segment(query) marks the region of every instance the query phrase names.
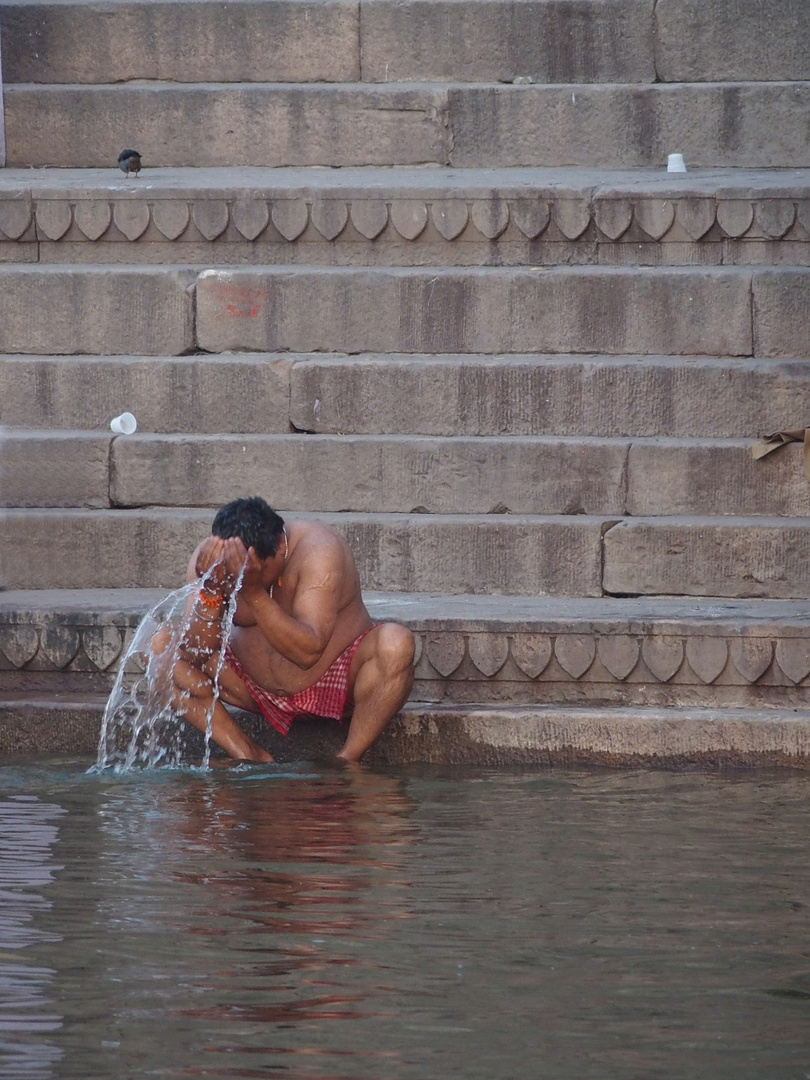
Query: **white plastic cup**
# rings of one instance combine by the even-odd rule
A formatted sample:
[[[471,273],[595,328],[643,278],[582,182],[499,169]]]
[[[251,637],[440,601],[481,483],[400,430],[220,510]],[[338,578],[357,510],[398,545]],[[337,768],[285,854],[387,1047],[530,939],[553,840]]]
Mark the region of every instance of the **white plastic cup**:
[[[668,173],[687,173],[687,168],[682,153],[672,153],[668,155],[668,160],[667,169]]]
[[[135,416],[129,412],[124,412],[112,420],[110,424],[111,431],[116,434],[131,435],[135,433],[137,429],[137,421]]]

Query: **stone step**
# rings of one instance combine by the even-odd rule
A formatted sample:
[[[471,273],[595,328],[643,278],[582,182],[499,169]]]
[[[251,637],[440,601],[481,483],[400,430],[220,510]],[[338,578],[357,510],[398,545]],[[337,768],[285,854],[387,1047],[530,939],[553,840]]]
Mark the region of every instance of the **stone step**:
[[[804,555],[810,536],[808,518],[690,516],[632,517],[575,515],[322,513],[312,516],[335,527],[352,546],[364,588],[375,590],[572,597],[625,596],[673,596],[810,599],[810,575]],[[178,586],[184,579],[189,553],[210,529],[213,509],[0,509],[0,589]]]
[[[256,268],[207,270],[199,274],[196,285],[196,342],[205,352],[243,351],[410,352],[580,352],[731,356],[802,356],[805,350],[810,271],[794,268],[632,268],[579,266],[546,268]]]
[[[598,0],[529,0],[517,5],[498,0],[416,3],[365,2],[361,5],[343,0],[270,0],[218,4],[175,2],[121,2],[102,8],[86,3],[10,3],[2,8],[3,65],[9,82],[68,83],[105,83],[133,80],[197,82],[201,73],[214,82],[274,82],[511,81],[518,76],[553,82],[651,82],[655,80],[654,29],[649,0],[618,0],[607,8]],[[786,77],[773,68],[768,78],[798,78],[789,49],[783,48]]]
[[[336,527],[352,546],[364,588],[389,590],[584,596],[601,595],[601,534],[612,523],[604,518],[580,515],[542,516],[497,514],[463,515],[321,513],[316,518]],[[147,509],[129,510],[67,509],[0,509],[0,589],[52,588],[177,587],[184,581],[190,551],[209,533],[214,509]]]
[[[451,165],[458,168],[505,166],[584,166],[614,168],[661,166],[676,147],[690,166],[756,168],[810,166],[810,146],[801,134],[810,101],[810,82],[742,82],[729,83],[514,85],[474,83],[448,85],[437,82],[361,83],[143,83],[86,85],[10,83],[4,87],[7,164],[14,167],[110,167],[124,146],[140,149],[148,166],[260,166]]]
[[[617,437],[738,438],[804,427],[810,412],[810,364],[802,360],[719,359],[695,357],[526,355],[389,355],[333,356],[271,353],[180,357],[0,356],[0,423],[9,427],[107,432],[110,419],[126,410],[136,414],[141,432],[180,434],[206,433],[285,434],[294,429],[322,434],[472,436],[541,435]]]
[[[678,710],[705,711],[719,721],[732,710],[755,710],[761,719],[780,724],[792,713],[794,721],[806,717],[810,656],[807,605],[779,601],[587,600],[554,600],[525,597],[480,597],[368,594],[367,603],[374,619],[402,621],[414,631],[417,641],[416,681],[410,708],[433,712],[530,709],[543,713],[583,709],[600,710],[602,723],[608,725],[626,709],[643,710],[676,742],[690,730]],[[93,590],[86,592],[11,592],[0,595],[0,700],[6,703],[58,698],[104,701],[140,617],[164,595],[157,591]]]
[[[196,2],[119,2],[102,8],[84,3],[27,2],[5,3],[0,13],[5,75],[10,82],[85,83],[137,80],[197,81],[202,71],[213,81],[374,81],[429,80],[510,82],[520,77],[542,82],[666,82],[716,80],[801,80],[810,78],[810,18],[802,0],[770,0],[767,5],[740,6],[737,0],[715,0],[709,12],[700,0],[615,0],[607,6],[599,0],[526,0],[518,5],[498,0],[416,0],[394,3],[389,0],[366,0],[360,5],[339,0],[268,0],[220,5]]]
[[[425,169],[421,168],[273,169],[145,168],[138,181],[124,178],[112,164],[108,169],[6,169],[0,171],[0,262],[99,263],[414,265],[550,265],[554,264],[659,265],[807,264],[810,260],[810,170],[705,169],[670,175],[662,169]]]
[[[804,427],[810,412],[810,365],[801,360],[774,361],[688,357],[443,355],[439,356],[368,355],[347,357],[307,357],[296,360],[290,369],[290,420],[296,429],[325,434],[406,434],[488,436],[493,435],[637,436],[733,438]],[[0,419],[8,414],[10,423],[49,427],[51,412],[37,411],[34,419],[22,420],[33,404],[30,392],[17,406],[0,404]],[[4,392],[9,382],[0,359],[0,386]],[[74,412],[58,414],[73,423]]]
[[[591,267],[446,269],[442,268],[256,268],[195,271],[177,267],[26,266],[0,264],[0,353],[175,355],[201,350],[214,353],[236,351],[462,353],[576,352],[779,357],[801,356],[806,348],[809,270],[798,268],[691,268]]]
[[[0,264],[0,353],[119,354],[175,355],[193,351],[195,344],[193,291],[197,273],[181,268],[145,267],[110,267],[32,266]]]
[[[232,497],[235,476],[242,491],[274,491],[274,499],[290,511],[373,513],[653,516],[692,515],[754,515],[796,517],[810,515],[810,496],[803,466],[803,448],[798,442],[761,461],[752,459],[752,440],[615,439],[520,436],[491,437],[264,435],[149,435],[117,438],[110,433],[28,432],[6,429],[0,436],[0,507],[196,507],[221,505]]]
[[[611,707],[553,705],[435,705],[410,701],[364,757],[363,765],[421,764],[487,766],[522,765],[594,765],[629,768],[782,768],[806,770],[810,768],[810,711],[796,708],[776,709]],[[101,696],[61,694],[0,695],[0,753],[7,758],[47,754],[96,756],[105,701]],[[280,763],[322,759],[335,754],[345,738],[345,727],[331,720],[296,722],[284,740],[254,713],[236,713],[238,723]],[[203,739],[186,728],[183,758],[190,763],[201,760]],[[215,747],[212,757],[224,757]]]

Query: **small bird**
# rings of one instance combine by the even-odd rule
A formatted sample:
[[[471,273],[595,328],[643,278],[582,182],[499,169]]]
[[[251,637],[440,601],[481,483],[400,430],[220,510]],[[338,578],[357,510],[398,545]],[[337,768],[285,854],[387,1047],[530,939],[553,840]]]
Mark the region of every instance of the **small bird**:
[[[118,155],[118,166],[125,175],[133,173],[136,177],[141,168],[141,157],[138,151],[130,149],[125,149]]]

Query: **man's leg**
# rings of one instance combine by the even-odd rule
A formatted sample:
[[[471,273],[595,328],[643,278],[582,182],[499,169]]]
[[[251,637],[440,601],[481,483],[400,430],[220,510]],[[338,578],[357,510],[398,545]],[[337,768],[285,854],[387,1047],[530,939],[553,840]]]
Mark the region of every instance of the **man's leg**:
[[[399,624],[385,623],[377,626],[368,633],[359,646],[353,659],[349,674],[350,693],[353,701],[353,712],[345,744],[337,754],[338,758],[349,761],[359,761],[363,754],[374,742],[408,698],[413,685],[414,640],[411,631]]]
[[[223,700],[240,707],[255,711],[255,702],[245,693],[249,703],[232,692],[232,686],[226,689],[225,682],[231,683],[239,678],[234,672],[223,667],[220,677],[220,695],[214,700],[214,680],[207,670],[198,668],[187,660],[178,659],[173,666],[172,675],[177,692],[173,702],[173,708],[193,726],[205,734],[207,727],[207,717],[211,714],[211,739],[232,758],[260,762],[272,761],[273,757],[242,731],[223,704]],[[215,659],[208,663],[215,664]]]
[[[207,731],[207,716],[211,714],[211,736],[214,742],[233,758],[264,762],[273,760],[271,755],[261,748],[240,729],[224,706],[223,701],[250,711],[256,711],[255,703],[241,679],[233,670],[224,665],[220,673],[220,693],[215,702],[214,684],[217,656],[211,656],[203,666],[193,663],[190,657],[181,655],[174,661],[168,674],[173,686],[172,707],[178,714],[203,733]],[[159,678],[161,655],[171,643],[165,631],[159,631],[153,639],[151,649],[156,662],[152,669]]]

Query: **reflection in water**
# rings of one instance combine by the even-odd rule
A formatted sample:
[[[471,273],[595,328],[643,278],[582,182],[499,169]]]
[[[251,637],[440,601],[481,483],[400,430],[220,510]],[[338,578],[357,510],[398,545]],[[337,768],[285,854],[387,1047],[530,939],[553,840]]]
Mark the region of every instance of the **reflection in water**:
[[[803,1080],[810,1071],[810,841],[807,777],[718,776],[543,770],[391,772],[273,765],[117,776],[32,770],[29,784],[70,811],[60,822],[60,874],[43,887],[54,906],[37,913],[36,926],[54,936],[29,947],[38,968],[53,970],[47,994],[56,1004],[29,1010],[34,1019],[61,1013],[65,1023],[48,1037],[64,1056],[57,1066],[59,1078],[291,1077],[295,1080],[429,1080],[438,1076],[506,1080],[538,1075],[551,1080]]]
[[[57,937],[46,933],[35,925],[50,907],[41,890],[52,881],[54,871],[60,869],[52,863],[52,849],[57,837],[55,821],[63,811],[58,806],[40,802],[36,796],[13,795],[0,801],[0,966],[0,1077],[45,1080],[53,1075],[53,1067],[62,1054],[48,1035],[61,1027],[61,1017],[55,1013],[52,995],[53,968],[29,962],[24,951],[30,945],[59,941]]]

